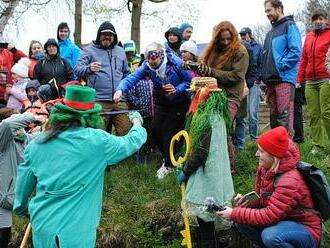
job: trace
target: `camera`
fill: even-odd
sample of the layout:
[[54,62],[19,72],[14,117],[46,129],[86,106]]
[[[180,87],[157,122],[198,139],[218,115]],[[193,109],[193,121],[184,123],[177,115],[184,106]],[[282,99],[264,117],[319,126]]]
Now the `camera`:
[[194,62],[189,61],[187,64],[188,68],[189,69],[195,71],[193,72],[198,72],[198,70],[199,64]]
[[224,206],[221,206],[217,205],[213,197],[207,197],[205,200],[203,205],[205,206],[207,211],[211,212],[222,211],[226,209]]

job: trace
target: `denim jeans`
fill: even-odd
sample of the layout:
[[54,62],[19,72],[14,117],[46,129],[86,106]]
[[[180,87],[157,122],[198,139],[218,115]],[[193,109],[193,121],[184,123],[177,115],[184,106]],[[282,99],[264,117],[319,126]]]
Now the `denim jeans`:
[[235,148],[235,149],[242,150],[243,150],[245,142],[246,136],[246,126],[247,122],[245,117],[237,117],[235,123],[235,128],[233,136],[233,140]]
[[317,248],[318,246],[316,241],[304,225],[293,221],[281,221],[271,226],[264,228],[258,228],[246,225],[240,224],[235,224],[238,231],[244,236],[250,240],[255,244],[265,248],[281,247],[282,248]]
[[255,141],[258,137],[258,117],[260,102],[260,98],[261,92],[260,85],[255,83],[252,88],[249,89],[248,102],[248,109],[249,127],[249,131],[251,140]]
[[[247,100],[247,104],[248,118],[250,138],[253,141],[257,140],[258,136],[258,116],[260,101],[261,90],[259,84],[254,84],[252,88],[249,89],[249,94]],[[246,132],[246,128],[247,122],[246,118],[240,117],[235,119],[237,120],[236,121],[234,137],[234,144],[236,149],[242,150],[244,146],[245,142]]]

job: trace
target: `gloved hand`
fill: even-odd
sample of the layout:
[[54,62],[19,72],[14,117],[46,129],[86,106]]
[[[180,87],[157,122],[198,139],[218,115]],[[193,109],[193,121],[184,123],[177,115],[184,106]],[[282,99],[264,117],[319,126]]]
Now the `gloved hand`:
[[128,116],[130,121],[134,124],[133,119],[137,119],[139,120],[141,125],[143,124],[143,119],[139,112],[135,111],[131,112],[128,114]]
[[209,68],[206,64],[202,63],[203,64],[199,64],[198,69],[198,74],[202,76],[211,76],[211,71],[212,73],[210,66]]
[[183,182],[184,184],[188,179],[188,177],[186,176],[181,168],[179,168],[176,170],[177,180],[180,186]]

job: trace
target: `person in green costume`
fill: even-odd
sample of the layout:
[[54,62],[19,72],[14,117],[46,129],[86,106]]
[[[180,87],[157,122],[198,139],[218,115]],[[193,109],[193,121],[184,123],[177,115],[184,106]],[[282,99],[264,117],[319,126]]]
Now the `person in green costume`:
[[[18,167],[17,180],[15,192],[14,212],[20,216],[29,216],[32,225],[33,243],[35,248],[70,247],[90,248],[95,247],[96,235],[96,229],[99,223],[101,214],[104,174],[107,167],[115,164],[129,156],[138,150],[146,140],[146,132],[142,125],[142,118],[136,111],[129,116],[133,126],[126,136],[118,137],[114,136],[100,129],[103,125],[103,119],[99,114],[102,109],[101,105],[95,103],[95,89],[76,85],[67,86],[64,102],[55,105],[51,113],[49,121],[51,128],[34,139],[26,148],[24,156],[25,161]],[[33,191],[36,194],[31,197]]]
[[183,166],[181,173],[178,176],[178,183],[187,182],[186,191],[187,210],[191,220],[197,220],[200,232],[201,248],[217,247],[216,234],[216,228],[225,230],[230,228],[231,223],[222,218],[218,218],[215,213],[207,211],[205,204],[207,200],[212,199],[213,203],[218,206],[230,206],[234,194],[234,190],[230,167],[230,163],[227,148],[227,127],[230,127],[230,118],[227,105],[227,98],[222,90],[218,88],[216,79],[208,77],[196,77],[192,79],[191,87],[191,91],[196,91],[187,115],[186,130],[191,138],[191,151],[187,161]]
[[123,46],[126,56],[130,70],[131,73],[135,73],[133,72],[138,68],[141,61],[141,58],[138,53],[135,42],[133,40],[129,40],[125,42],[124,42]]

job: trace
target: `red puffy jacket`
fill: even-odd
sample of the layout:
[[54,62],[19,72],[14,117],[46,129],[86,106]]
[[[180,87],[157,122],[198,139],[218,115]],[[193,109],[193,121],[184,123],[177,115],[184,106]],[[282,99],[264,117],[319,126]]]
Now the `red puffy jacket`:
[[318,34],[314,31],[309,32],[306,37],[298,73],[297,78],[297,83],[302,83],[308,80],[314,81],[320,79],[326,78],[330,78],[330,74],[328,73],[325,65],[326,55],[330,45],[330,24],[328,24],[326,29],[321,31]]
[[[289,149],[281,160],[277,172],[271,169],[267,169],[263,167],[258,167],[256,178],[256,192],[261,196],[259,209],[239,207],[235,207],[231,215],[231,219],[235,222],[255,226],[262,227],[271,226],[284,219],[289,219],[303,224],[317,241],[320,242],[321,234],[321,218],[313,212],[300,209],[296,206],[300,205],[310,209],[314,207],[310,192],[300,172],[296,169],[296,165],[300,158],[299,151],[296,145],[290,140],[289,145]],[[274,177],[279,174],[284,174],[279,178],[276,189],[274,187]],[[263,192],[267,192],[272,193],[270,197],[263,197]]]
[[11,74],[11,69],[14,64],[21,58],[26,56],[22,51],[18,50],[15,48],[14,48],[10,51],[7,49],[0,49],[0,70],[2,70],[8,72],[7,81],[5,82],[0,83],[0,99],[4,99],[5,88],[5,84],[8,83],[12,83]]

